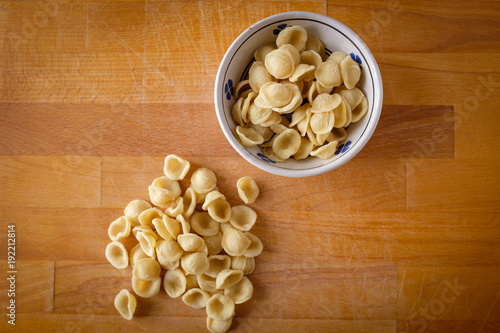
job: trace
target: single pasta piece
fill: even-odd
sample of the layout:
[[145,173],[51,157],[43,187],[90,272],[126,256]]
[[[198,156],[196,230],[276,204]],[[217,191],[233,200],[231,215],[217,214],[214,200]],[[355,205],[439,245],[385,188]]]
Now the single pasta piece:
[[306,30],[302,26],[297,25],[289,27],[282,30],[278,35],[276,41],[277,46],[280,47],[286,44],[290,44],[294,46],[298,51],[302,51],[306,48],[306,44],[308,39],[308,35]]
[[161,240],[157,242],[156,253],[158,260],[161,265],[168,265],[168,262],[173,262],[177,261],[181,258],[184,253],[184,251],[181,247],[176,241],[172,240]]
[[136,234],[136,239],[137,239],[142,250],[147,256],[152,257],[155,253],[156,239],[150,234],[143,231],[138,231]]
[[[292,76],[298,63],[295,59],[296,59],[296,55],[300,56],[298,52],[295,48],[291,49],[281,47],[268,53],[265,58],[265,67],[272,76],[277,79],[286,79]],[[262,90],[259,91],[261,94]]]
[[187,274],[202,274],[209,269],[209,264],[208,259],[206,254],[201,252],[196,252],[186,255],[181,258],[181,266],[186,273]]
[[249,207],[244,205],[238,205],[231,208],[232,210],[229,222],[230,222],[233,227],[242,231],[248,231],[252,228],[256,221],[257,215],[255,211]]
[[347,53],[340,51],[336,51],[331,54],[326,61],[329,62],[334,62],[338,64],[340,67],[341,62],[349,55]]
[[225,200],[226,200],[226,197],[221,193],[217,190],[216,190],[209,192],[205,197],[204,204],[203,202],[202,208],[203,210],[207,210],[209,204],[216,200],[217,199],[221,198]]
[[257,93],[259,92],[260,88],[264,83],[271,82],[276,80],[267,70],[263,62],[256,61],[251,65],[249,72],[249,83],[254,92]]
[[301,53],[301,58],[300,62],[303,64],[311,65],[315,67],[316,68],[319,64],[323,63],[321,55],[317,52],[313,50],[306,50]]
[[[212,236],[204,236],[202,237],[205,242],[207,249],[207,254],[210,255],[214,255],[220,253],[222,250],[222,233],[220,230],[218,233]],[[221,225],[223,224],[218,224]]]
[[208,258],[209,263],[209,267],[205,273],[204,274],[213,278],[217,278],[218,274],[223,270],[228,269],[231,267],[231,258],[227,255],[210,255]]
[[214,172],[206,168],[200,168],[195,171],[191,177],[191,188],[198,194],[205,194],[211,191],[216,187],[217,181],[216,176]]
[[143,258],[138,261],[134,266],[133,271],[133,276],[140,280],[145,281],[150,281],[154,280],[160,276],[161,270],[160,264],[156,260],[149,258]]
[[207,315],[213,319],[222,320],[227,320],[234,316],[235,304],[233,300],[230,297],[218,294],[216,294],[209,298],[206,303],[206,307]]
[[124,211],[124,215],[130,219],[131,223],[135,226],[139,224],[138,218],[140,213],[144,212],[143,211],[152,207],[150,203],[144,200],[135,199],[137,200],[133,200],[125,207]]
[[193,213],[195,209],[197,200],[195,191],[190,187],[185,191],[183,198],[182,196],[183,202],[183,210],[182,215],[185,219],[186,218],[190,217]]
[[[220,223],[228,222],[230,218],[231,212],[231,207],[229,203],[223,198],[219,198],[211,202],[207,207],[208,213],[213,220]],[[193,228],[193,224],[192,222],[192,226]]]
[[131,221],[128,217],[124,216],[122,216],[116,220],[111,223],[108,229],[108,235],[112,241],[117,241],[124,238],[128,237],[130,233],[131,227]]
[[178,215],[176,218],[176,220],[180,223],[181,227],[181,230],[183,234],[189,233],[191,228],[190,225],[190,224],[183,215]]
[[216,280],[216,284],[215,285],[217,289],[225,289],[230,288],[236,284],[242,279],[243,275],[244,275],[242,270],[225,269],[218,273]]
[[232,317],[227,320],[219,320],[212,318],[208,315],[206,321],[208,331],[212,333],[224,333],[228,331],[232,324]]
[[187,305],[193,308],[200,309],[205,307],[210,297],[210,295],[205,291],[199,288],[192,288],[188,290],[187,290],[182,297],[182,301]]
[[318,53],[321,57],[325,55],[325,47],[322,41],[315,37],[309,36],[308,36],[305,49],[307,51],[314,51]]
[[174,218],[178,215],[183,213],[184,211],[184,202],[183,197],[178,196],[180,197],[177,197],[166,206],[165,214],[170,217]]
[[235,304],[239,304],[243,303],[247,301],[252,297],[253,291],[253,286],[250,280],[245,276],[243,276],[240,281],[231,287],[224,289],[224,295],[228,296],[234,300]]
[[245,235],[251,242],[250,244],[243,254],[244,256],[249,257],[255,257],[259,255],[263,250],[263,245],[259,238],[249,232],[246,232]]
[[260,47],[254,52],[254,57],[256,61],[264,62],[266,57],[268,53],[276,49],[277,49],[277,45],[274,43],[269,43],[271,44],[267,44]]
[[187,161],[175,155],[169,155],[165,157],[164,166],[164,172],[167,177],[172,180],[180,180],[184,179],[190,168],[190,163]]
[[166,222],[167,224],[170,219],[170,218],[165,219],[161,218],[154,218],[152,221],[152,225],[153,225],[158,235],[165,240],[171,240],[172,236],[167,228]]
[[168,295],[173,298],[176,298],[182,295],[186,291],[187,281],[186,277],[180,269],[171,269],[173,270],[168,270],[165,274],[164,278],[163,283],[164,288]]
[[148,188],[150,197],[152,203],[158,206],[163,207],[173,200],[181,194],[181,190],[178,181],[172,180],[165,176],[155,178],[152,183]]
[[323,62],[316,68],[315,75],[317,82],[321,84],[322,86],[331,88],[336,87],[341,85],[343,81],[342,80],[343,78],[341,73],[341,69],[337,63],[329,61],[331,62]]
[[144,210],[143,213],[142,211],[138,217],[138,221],[140,225],[145,226],[152,228],[154,227],[152,221],[156,218],[162,218],[164,214],[161,210],[155,207]]
[[237,184],[238,194],[239,196],[246,204],[253,203],[259,195],[260,193],[259,188],[255,181],[250,177],[248,176],[244,176],[238,180],[236,186]]
[[311,156],[316,156],[322,159],[327,159],[333,156],[336,150],[338,145],[338,141],[333,141],[327,144],[316,148],[311,152]]
[[132,320],[134,315],[137,303],[135,296],[126,289],[122,289],[115,298],[114,303],[115,307],[118,311],[122,317],[128,320]]
[[132,278],[132,287],[135,293],[139,296],[145,298],[149,298],[155,296],[159,293],[161,284],[161,277],[157,277],[156,279],[150,281],[146,280],[142,280],[138,279],[134,276]]
[[204,252],[206,248],[206,245],[204,241],[200,236],[193,233],[186,233],[188,234],[183,234],[179,235],[177,240],[180,247],[183,250],[187,252]]
[[258,145],[263,143],[264,141],[262,135],[253,129],[249,127],[236,126],[236,134],[237,134],[239,138],[241,143],[245,146],[250,147]]
[[335,93],[331,95],[327,94],[321,94],[317,96],[314,100],[311,105],[311,111],[312,113],[332,111],[340,105],[342,101],[341,96]]
[[237,256],[231,258],[231,268],[237,270],[242,270],[245,276],[246,275],[250,274],[254,271],[255,267],[255,262],[254,257]]
[[[198,234],[202,236],[212,236],[216,235],[219,231],[219,227],[220,223],[216,222],[207,212],[199,212],[201,213],[196,213],[192,215],[191,222],[191,228]],[[208,194],[207,197],[208,199]]]
[[272,148],[273,152],[280,158],[285,160],[295,154],[298,150],[300,146],[301,142],[301,137],[298,131],[291,129],[287,129],[282,133],[278,135],[274,141]]
[[356,122],[360,120],[367,112],[368,108],[368,102],[365,96],[363,96],[360,103],[356,108],[352,110],[352,122]]
[[[146,258],[151,258],[145,254],[142,250],[140,246],[140,244],[137,244],[130,250],[129,257],[130,264],[132,268],[134,267],[136,262],[137,262],[141,259]],[[153,259],[157,258],[156,257],[155,253],[152,258]]]
[[342,61],[340,65],[341,74],[344,81],[344,84],[347,89],[353,89],[360,79],[361,75],[361,70],[359,64],[355,61],[350,57],[345,57]]
[[246,250],[250,246],[251,242],[246,235],[242,232],[238,230],[233,228],[228,228],[224,233],[222,239],[222,245],[227,254],[234,256],[241,256]]
[[198,284],[202,290],[203,290],[209,293],[216,293],[219,291],[216,287],[216,279],[205,274],[198,274],[197,277]]
[[115,268],[119,269],[123,269],[127,267],[129,262],[128,253],[123,244],[114,240],[113,242],[109,243],[106,248],[105,253],[107,259]]
[[335,115],[333,111],[328,112],[314,113],[311,117],[310,122],[310,126],[312,131],[316,134],[323,134],[331,132],[334,126],[336,119]]
[[[269,108],[262,108],[258,106],[254,103],[252,103],[249,108],[248,113],[248,119],[252,125],[259,125],[264,123],[268,121],[271,117],[273,113],[273,110]],[[263,136],[264,140],[265,140],[263,133],[259,132],[256,128],[252,126],[251,128],[255,130],[260,134]]]

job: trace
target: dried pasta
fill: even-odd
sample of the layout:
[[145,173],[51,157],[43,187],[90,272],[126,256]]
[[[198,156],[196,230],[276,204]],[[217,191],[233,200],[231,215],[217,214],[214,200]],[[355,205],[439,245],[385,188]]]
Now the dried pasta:
[[206,303],[206,307],[207,315],[212,318],[218,320],[227,320],[234,316],[235,304],[233,300],[229,297],[224,295],[217,294],[212,296],[208,299]]
[[[281,30],[274,43],[263,45],[254,52],[254,61],[250,66],[247,77],[237,84],[235,96],[236,100],[232,108],[232,117],[236,123],[235,134],[241,144],[247,147],[260,146],[264,156],[271,161],[280,163],[292,158],[299,160],[316,157],[325,159],[333,157],[333,140],[340,144],[348,137],[335,134],[336,129],[343,129],[345,134],[350,124],[361,120],[368,112],[368,101],[361,90],[356,87],[360,81],[362,73],[360,65],[350,55],[340,50],[327,55],[323,41],[311,35],[300,25],[293,25]],[[282,130],[276,131],[273,127],[280,124],[290,131]]]
[[163,281],[163,285],[165,290],[170,297],[175,298],[179,297],[186,291],[187,281],[186,277],[183,272],[179,269],[171,269],[166,272]]
[[129,262],[128,253],[123,244],[117,241],[113,241],[107,245],[105,253],[107,260],[115,267],[119,269],[123,269],[127,267]]
[[260,193],[259,188],[256,183],[252,178],[248,176],[244,176],[237,181],[237,188],[239,197],[243,200],[246,204],[253,203],[259,195]]
[[134,315],[137,303],[135,296],[126,289],[122,289],[115,298],[114,303],[115,307],[118,311],[122,317],[128,320],[132,320]]
[[111,240],[113,241],[117,241],[123,238],[125,238],[129,236],[131,228],[131,222],[129,218],[125,216],[122,216],[116,220],[111,223],[108,229],[108,234]]
[[253,286],[250,280],[245,276],[243,276],[240,281],[231,287],[224,289],[224,295],[228,296],[228,297],[232,298],[235,304],[239,304],[243,303],[247,301],[252,297],[253,293]]
[[[111,222],[108,228],[108,235],[112,241],[106,247],[105,254],[108,261],[119,270],[132,266],[131,286],[136,296],[148,298],[158,295],[162,284],[165,291],[171,298],[181,298],[185,304],[194,308],[207,308],[207,329],[211,332],[226,332],[231,326],[236,304],[241,304],[252,297],[253,287],[247,276],[255,269],[255,257],[263,250],[262,242],[254,235],[249,233],[257,220],[257,214],[253,209],[245,205],[232,206],[218,188],[216,175],[208,168],[198,168],[189,176],[190,163],[175,155],[169,155],[165,158],[164,175],[155,179],[148,188],[151,202],[138,199],[129,202],[124,210],[124,215]],[[267,141],[270,150],[278,137],[294,130],[289,127],[289,122],[282,119],[280,115],[286,113],[297,101],[297,91],[302,92],[306,75],[301,74],[296,83],[288,82],[276,88],[290,94],[286,103],[264,111],[254,104],[257,94],[251,89],[271,83],[278,83],[275,77],[268,78],[264,61],[253,68],[252,81],[239,85],[238,95],[243,99],[237,108],[246,129],[250,129]],[[132,320],[138,302],[133,294],[123,288],[115,298],[115,307],[123,318]],[[238,196],[246,203],[253,203],[259,195],[259,188],[251,177],[242,177],[237,182]],[[345,89],[345,105],[351,102],[356,103],[355,108],[363,104],[362,99],[355,90]],[[291,57],[292,62],[298,64],[301,59],[292,44],[283,44],[280,49]],[[121,240],[127,241],[127,237],[133,237],[137,242],[128,253]],[[259,58],[279,48],[271,46],[259,50]],[[345,133],[332,131],[327,137],[331,142]],[[304,109],[304,118],[311,112]],[[181,186],[187,189],[181,195]],[[292,35],[290,42],[296,43]]]

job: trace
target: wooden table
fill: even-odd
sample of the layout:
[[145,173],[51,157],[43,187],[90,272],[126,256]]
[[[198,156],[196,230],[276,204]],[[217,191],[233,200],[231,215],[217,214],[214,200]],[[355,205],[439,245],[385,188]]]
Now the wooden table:
[[[124,206],[134,198],[148,199],[147,186],[163,172],[163,158],[174,153],[191,161],[193,168],[205,166],[217,173],[220,189],[232,204],[238,202],[235,181],[244,174],[256,179],[262,194],[252,206],[260,216],[253,230],[266,246],[250,279],[256,288],[252,300],[237,306],[232,332],[500,332],[500,2],[459,1],[186,1],[169,2],[129,1],[0,1],[0,255],[1,332],[15,331],[8,321],[10,299],[14,299],[16,332],[123,332],[138,331],[205,332],[205,311],[188,308],[180,299],[170,299],[164,291],[152,299],[139,299],[135,320],[129,322],[119,317],[112,299],[121,288],[130,288],[131,269],[115,270],[104,258],[108,224],[123,214]],[[375,135],[359,155],[339,169],[317,177],[293,179],[269,175],[250,165],[231,148],[218,125],[213,104],[213,85],[220,60],[232,41],[248,26],[269,15],[292,10],[305,10],[326,14],[348,25],[365,40],[378,60],[384,83],[384,108]],[[15,225],[15,296],[9,296],[8,238],[10,225]]]

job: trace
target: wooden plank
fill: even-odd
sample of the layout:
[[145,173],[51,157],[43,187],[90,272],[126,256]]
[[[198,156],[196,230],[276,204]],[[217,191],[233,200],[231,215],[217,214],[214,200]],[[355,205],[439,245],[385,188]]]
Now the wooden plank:
[[407,204],[410,209],[416,211],[426,211],[424,210],[462,212],[466,211],[473,212],[496,212],[500,199],[500,179],[497,174],[500,169],[500,160],[482,159],[468,159],[446,160],[437,159],[423,163],[415,159],[410,159],[408,163]]
[[[111,153],[115,155],[142,155],[161,156],[175,150],[179,155],[196,154],[202,156],[238,156],[225,138],[216,118],[213,105],[184,103],[180,104],[94,104],[90,109],[86,104],[0,104],[0,113],[3,117],[3,134],[0,138],[0,154],[15,155],[51,155],[64,153],[68,155],[94,155],[101,156]],[[207,145],[202,147],[199,142],[203,142]],[[31,119],[27,123],[24,119]]]
[[99,207],[100,203],[101,169],[101,159],[97,157],[85,156],[0,156],[0,167],[3,171],[0,193],[1,200],[0,207],[81,207],[86,208]]
[[[147,316],[137,317],[130,321],[125,320],[118,315],[97,315],[85,316],[74,314],[28,314],[20,315],[16,325],[19,330],[26,331],[48,332],[61,331],[82,331],[107,330],[115,332],[131,332],[140,331],[148,328],[154,331],[161,327],[168,327],[171,332],[182,332],[191,331],[202,332],[206,330],[205,318],[193,317]],[[236,316],[233,320],[230,332],[252,332],[252,329],[261,329],[271,333],[302,332],[309,330],[315,330],[323,332],[332,332],[347,331],[355,333],[361,332],[388,333],[396,332],[396,322],[391,320],[338,320],[306,319],[258,318],[246,319]]]
[[[458,331],[463,331],[468,327],[472,327],[474,332],[479,332],[484,325],[487,331],[500,324],[500,285],[497,277],[500,273],[499,267],[475,267],[431,266],[427,267],[420,265],[418,266],[403,266],[399,268],[398,277],[398,312],[399,326],[412,332],[421,331],[439,331],[440,327],[448,327],[442,331],[449,331],[449,325],[453,326]],[[452,321],[451,325],[446,321]]]
[[[159,156],[173,150],[182,155],[193,153],[196,146],[197,156],[236,156],[236,152],[230,147],[219,126],[212,105],[206,104],[177,103],[159,104],[94,104],[92,108],[79,104],[1,104],[0,108],[4,116],[4,134],[0,139],[0,154],[21,155],[58,154],[62,151],[70,155],[93,155],[102,156],[112,151],[114,155],[142,155],[144,151],[153,156]],[[426,106],[385,106],[375,133],[368,144],[359,155],[361,157],[388,158],[404,158],[417,156],[421,158],[454,158],[454,116],[452,107]],[[208,147],[201,149],[198,142],[206,142]],[[431,141],[433,147],[427,147]],[[28,123],[23,119],[31,119]],[[43,126],[46,130],[40,131]]]
[[[496,1],[488,1],[483,7],[469,1],[453,1],[453,6],[447,0],[435,5],[426,2],[410,3],[403,1],[378,1],[368,0],[355,3],[347,1],[328,1],[328,15],[341,21],[355,31],[361,38],[367,42],[374,52],[444,52],[500,52],[500,42],[494,37],[500,33],[499,15],[500,7]],[[485,24],[489,29],[484,29]],[[463,26],[468,26],[465,31]]]
[[[228,158],[192,157],[188,155],[183,157],[193,164],[190,172],[199,167],[206,167],[214,171],[218,178],[219,189],[228,199],[230,203],[242,203],[238,197],[235,184],[238,179],[246,175],[257,177],[256,182],[261,186],[260,209],[284,211],[292,210],[341,211],[400,211],[405,209],[405,182],[403,178],[394,177],[391,183],[384,178],[384,172],[390,171],[395,174],[404,166],[405,161],[356,158],[341,168],[320,176],[298,179],[286,178],[263,173],[248,163],[242,163],[241,158]],[[164,157],[155,158],[155,164],[148,162],[149,158],[137,157],[103,157],[102,207],[122,208],[130,201],[137,198],[148,199],[147,188],[155,178],[163,174],[162,162]],[[190,173],[186,176],[185,188],[189,185]],[[360,183],[371,186],[372,190],[360,187]],[[290,192],[289,188],[299,186],[300,190]],[[280,197],[278,201],[271,199]]]
[[[390,320],[396,317],[396,298],[397,270],[395,266],[368,266],[347,269],[328,263],[314,270],[304,269],[263,267],[249,276],[254,286],[254,293],[251,300],[236,307],[236,312],[239,316],[253,318],[338,319],[379,319]],[[55,304],[54,313],[89,314],[114,314],[113,298],[123,288],[131,289],[131,269],[117,270],[108,263],[73,261],[56,261]],[[205,316],[205,311],[191,308],[182,303],[181,299],[171,299],[162,289],[156,297],[145,299],[139,298],[137,314],[151,316]],[[281,306],[284,304],[301,304],[301,306]],[[256,258],[257,266],[260,258]]]
[[[107,231],[110,223],[123,214],[123,209],[107,209],[94,208],[90,209],[61,207],[62,208],[30,207],[0,207],[0,212],[3,218],[0,224],[0,230],[7,230],[7,225],[16,224],[16,237],[19,244],[16,253],[17,259],[78,260],[96,260],[107,261],[104,254],[106,245],[110,240]],[[3,251],[0,258],[6,258]],[[0,243],[2,250],[4,244]]]
[[[31,260],[21,259],[16,255],[14,274],[6,271],[13,271],[9,267],[6,259],[0,259],[0,264],[4,272],[3,277],[0,281],[0,290],[3,290],[0,294],[0,300],[5,314],[10,313],[10,310],[4,310],[9,305],[11,300],[15,300],[15,314],[38,313],[52,313],[53,309],[54,275],[54,267],[55,265],[53,260]],[[17,237],[16,251],[21,248],[23,244],[19,242],[19,238]],[[7,249],[7,245],[2,244],[2,250]],[[3,324],[11,318],[2,321]],[[12,275],[14,279],[8,280]],[[13,281],[13,287],[10,286]],[[4,252],[2,251],[2,258]]]

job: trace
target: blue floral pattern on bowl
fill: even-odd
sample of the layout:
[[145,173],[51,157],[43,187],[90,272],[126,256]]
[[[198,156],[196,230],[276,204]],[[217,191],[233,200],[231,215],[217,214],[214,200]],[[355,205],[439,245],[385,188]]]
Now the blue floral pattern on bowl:
[[272,161],[266,157],[266,156],[261,153],[257,153],[257,156],[263,161],[270,164],[276,164],[276,162]]
[[226,84],[225,84],[224,88],[224,92],[227,100],[231,100],[231,99],[234,94],[234,87],[233,82],[230,78]]
[[346,141],[348,142],[344,143],[337,147],[337,149],[334,155],[338,155],[342,153],[342,154],[348,151],[352,143],[351,141]]
[[273,30],[273,34],[276,35],[277,35],[283,30],[289,26],[290,25],[285,24],[281,24],[279,25],[278,25],[276,29]]

